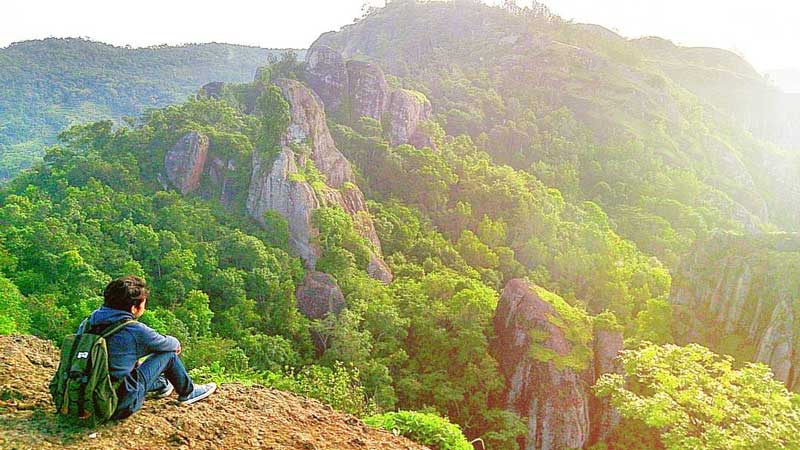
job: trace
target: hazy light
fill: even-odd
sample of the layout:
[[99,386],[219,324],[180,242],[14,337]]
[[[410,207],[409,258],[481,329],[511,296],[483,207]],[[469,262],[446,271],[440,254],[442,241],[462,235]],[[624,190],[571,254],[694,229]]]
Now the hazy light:
[[[335,30],[359,17],[363,3],[383,5],[383,0],[300,0],[260,1],[228,0],[224,1],[142,0],[121,3],[102,0],[26,0],[4,2],[0,25],[0,47],[16,41],[49,37],[85,37],[118,45],[142,46],[216,41],[268,47],[306,48],[323,32]],[[800,2],[781,0],[763,0],[758,2],[735,0],[550,0],[545,2],[556,13],[567,19],[604,25],[630,37],[657,35],[686,45],[719,47],[740,52],[760,71],[784,68],[800,68],[800,53],[796,50],[800,37]],[[522,6],[528,0],[518,0]],[[494,4],[500,0],[486,0]]]

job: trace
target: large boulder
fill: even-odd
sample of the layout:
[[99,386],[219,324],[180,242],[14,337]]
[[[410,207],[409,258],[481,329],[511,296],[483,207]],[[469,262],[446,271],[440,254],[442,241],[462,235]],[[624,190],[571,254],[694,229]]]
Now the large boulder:
[[389,130],[390,144],[397,145],[408,143],[416,147],[433,147],[433,144],[428,136],[426,136],[421,128],[421,123],[431,118],[432,108],[428,99],[421,93],[404,89],[397,89],[392,91],[388,102]]
[[295,293],[297,306],[299,311],[308,318],[312,320],[319,320],[324,318],[327,314],[332,313],[338,315],[345,306],[345,300],[341,291],[333,277],[325,273],[313,271],[307,271],[303,280],[297,288]]
[[193,191],[199,186],[201,177],[205,164],[209,147],[209,140],[207,136],[194,131],[186,134],[166,153],[164,162],[167,178],[171,185],[184,195]]
[[[301,283],[296,289],[295,295],[297,308],[303,315],[312,320],[322,320],[329,314],[337,315],[345,308],[345,299],[334,278],[328,274],[314,271],[307,271]],[[312,330],[312,339],[318,352],[322,353],[329,345],[330,336],[322,332]]]

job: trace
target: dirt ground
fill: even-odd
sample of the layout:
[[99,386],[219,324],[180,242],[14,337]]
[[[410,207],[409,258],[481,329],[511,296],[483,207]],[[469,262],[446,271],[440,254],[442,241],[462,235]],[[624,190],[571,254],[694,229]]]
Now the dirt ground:
[[147,400],[142,410],[124,421],[112,422],[92,428],[82,427],[55,415],[47,387],[58,363],[58,352],[49,342],[30,336],[0,336],[0,449],[249,449],[292,450],[407,449],[422,450],[428,448],[387,432],[370,428],[353,416],[335,411],[320,402],[260,386],[224,384],[208,399],[189,406],[181,406],[174,396],[160,400]]

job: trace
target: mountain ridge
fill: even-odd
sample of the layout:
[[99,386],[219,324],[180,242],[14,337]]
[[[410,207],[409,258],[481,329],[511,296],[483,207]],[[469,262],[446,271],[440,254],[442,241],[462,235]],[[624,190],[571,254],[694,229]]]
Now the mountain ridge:
[[42,147],[55,143],[57,134],[70,124],[96,120],[112,120],[119,124],[127,116],[136,116],[148,108],[161,107],[181,101],[195,92],[199,86],[211,81],[243,82],[251,79],[257,67],[265,65],[270,57],[285,53],[287,49],[266,49],[242,45],[217,43],[129,48],[78,38],[48,38],[14,43],[0,50],[0,128],[0,182],[11,177],[41,157]]

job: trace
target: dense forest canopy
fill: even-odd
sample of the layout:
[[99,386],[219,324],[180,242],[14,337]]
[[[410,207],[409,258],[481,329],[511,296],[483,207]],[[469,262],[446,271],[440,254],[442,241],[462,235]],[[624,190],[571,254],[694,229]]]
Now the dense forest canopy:
[[[797,242],[800,169],[795,152],[753,136],[735,114],[684,78],[671,78],[663,63],[732,64],[729,59],[707,60],[650,41],[628,40],[602,28],[565,22],[541,5],[491,7],[472,1],[420,2],[395,0],[336,32],[323,34],[303,57],[290,52],[255,72],[268,51],[219,45],[125,50],[83,41],[25,43],[4,49],[0,62],[33,61],[45,69],[54,56],[28,49],[45,45],[74,58],[104,59],[110,51],[120,66],[70,78],[36,101],[86,109],[70,110],[85,123],[65,128],[54,146],[33,145],[44,159],[0,189],[0,334],[30,333],[57,341],[103,301],[99,295],[108,280],[128,273],[145,277],[154,292],[143,321],[184,341],[186,363],[200,379],[252,381],[302,393],[440,448],[470,448],[463,434],[490,449],[541,448],[575,442],[583,448],[799,448],[800,397],[788,390],[800,366],[784,366],[775,348],[796,348],[799,287],[791,275],[800,262]],[[67,123],[63,115],[29,114],[30,101],[0,110],[17,118],[19,126],[0,128],[0,144],[13,149],[43,125],[50,131]],[[16,99],[38,82],[9,72],[16,85],[3,84]],[[302,309],[312,282],[311,296],[329,308],[316,315]],[[689,341],[698,341],[739,359],[718,355]],[[722,339],[716,316],[731,328]],[[257,203],[274,194],[264,212]]]

